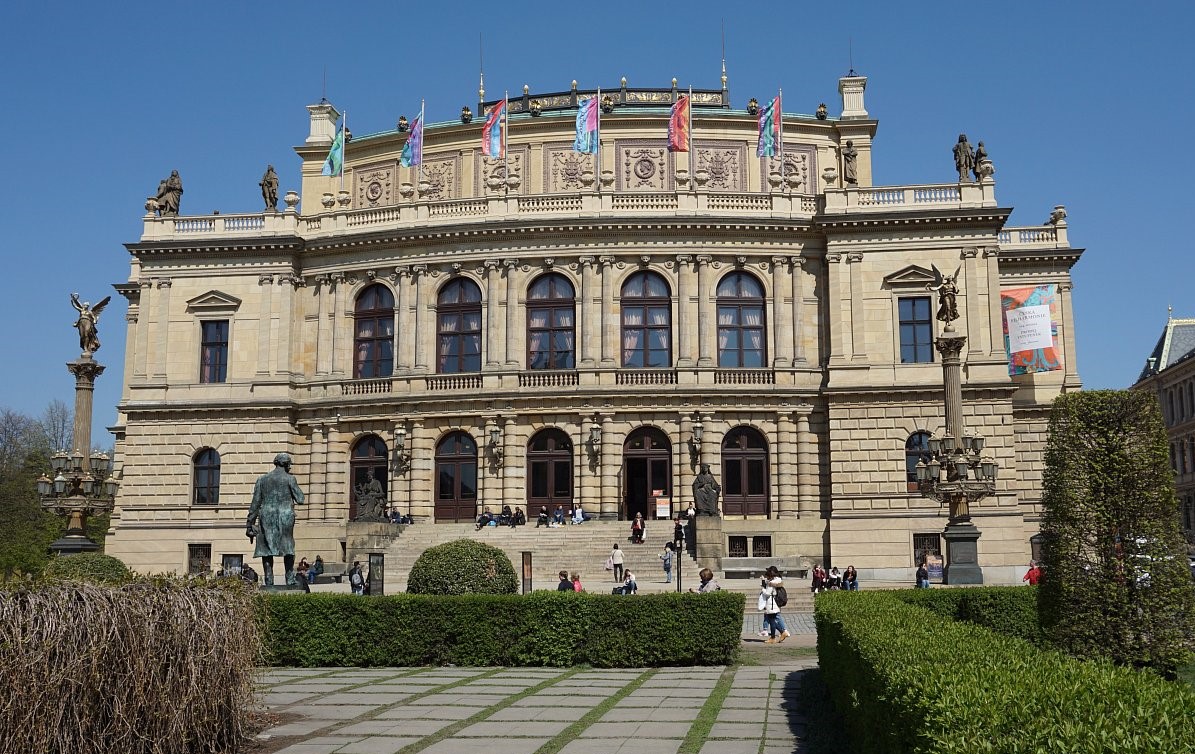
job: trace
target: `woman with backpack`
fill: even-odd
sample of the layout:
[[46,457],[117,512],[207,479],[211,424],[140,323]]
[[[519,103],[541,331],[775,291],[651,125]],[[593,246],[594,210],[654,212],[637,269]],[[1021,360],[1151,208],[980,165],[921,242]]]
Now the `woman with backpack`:
[[781,643],[791,635],[787,628],[780,610],[787,604],[788,597],[778,570],[775,566],[768,566],[761,581],[761,589],[758,601],[758,608],[763,614],[764,627],[769,629],[769,637],[766,643]]

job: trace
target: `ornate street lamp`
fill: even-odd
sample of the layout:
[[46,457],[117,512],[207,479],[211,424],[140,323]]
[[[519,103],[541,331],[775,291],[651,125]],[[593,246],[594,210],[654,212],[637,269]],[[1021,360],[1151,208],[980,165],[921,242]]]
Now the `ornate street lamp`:
[[968,432],[962,425],[961,353],[967,337],[956,332],[952,323],[959,318],[957,307],[957,274],[945,276],[934,266],[935,284],[926,288],[938,292],[939,304],[936,318],[946,324],[934,345],[941,356],[944,385],[945,434],[932,437],[927,442],[928,449],[917,463],[915,470],[919,491],[924,496],[949,505],[949,520],[944,532],[947,554],[944,580],[946,584],[983,584],[983,578],[977,557],[977,541],[981,533],[971,520],[970,506],[995,492],[998,465],[992,458],[982,455],[986,444],[983,437]]

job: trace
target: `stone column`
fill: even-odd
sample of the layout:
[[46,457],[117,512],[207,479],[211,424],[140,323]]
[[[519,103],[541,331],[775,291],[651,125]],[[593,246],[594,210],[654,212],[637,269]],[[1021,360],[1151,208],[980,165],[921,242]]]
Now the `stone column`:
[[327,460],[328,438],[329,429],[327,425],[317,424],[312,426],[311,452],[310,459],[310,478],[307,505],[309,513],[309,518],[317,518],[323,520],[328,519],[326,487],[327,483]]
[[506,342],[505,346],[506,364],[507,368],[518,368],[521,358],[517,349],[519,341],[517,334],[517,316],[519,295],[517,274],[519,259],[504,259],[502,263],[506,271]]
[[676,465],[677,471],[674,475],[676,479],[676,488],[674,492],[674,498],[677,502],[677,507],[681,512],[686,511],[689,503],[693,499],[692,488],[696,468],[692,461],[691,447],[690,443],[693,435],[693,418],[690,412],[683,411],[677,413],[677,420],[679,435],[677,442]]
[[406,431],[405,422],[399,421],[394,424],[387,440],[387,447],[391,457],[387,464],[389,476],[387,491],[390,506],[407,515],[412,515],[410,492],[410,487],[405,478],[398,473],[398,466],[393,459],[396,447],[396,439],[400,429]]
[[329,349],[331,361],[331,372],[334,376],[345,377],[344,358],[341,352],[343,344],[343,338],[340,334],[342,323],[341,319],[345,304],[344,299],[345,289],[348,283],[344,272],[332,273],[333,289],[333,302],[330,317],[330,332]]
[[598,471],[601,478],[601,496],[600,511],[601,519],[618,519],[621,506],[620,491],[618,486],[620,463],[618,439],[613,431],[613,413],[601,413],[600,418],[602,437],[600,447],[600,465]]
[[594,303],[595,288],[593,267],[596,261],[594,256],[581,256],[578,261],[581,267],[582,276],[579,339],[579,351],[580,355],[579,366],[584,367],[593,367],[596,363],[594,341],[595,322]]
[[412,265],[415,297],[415,314],[413,324],[412,338],[414,346],[414,362],[413,371],[417,373],[423,373],[428,371],[426,348],[424,342],[424,329],[430,327],[430,318],[427,300],[428,296],[426,279],[427,275],[427,266],[423,264]]
[[792,335],[793,325],[791,317],[792,307],[787,300],[792,298],[791,274],[786,274],[788,270],[788,258],[774,255],[771,259],[772,269],[772,301],[773,317],[772,321],[773,361],[773,368],[789,368],[793,362],[792,350],[793,340]]
[[805,277],[805,258],[800,256],[790,257],[792,282],[792,328],[793,350],[793,367],[803,366],[808,362],[804,347],[803,332],[804,323],[803,312],[805,293],[804,289]]
[[136,357],[133,376],[145,378],[148,374],[149,362],[150,329],[153,323],[152,307],[153,289],[152,280],[143,279],[139,282],[140,292],[138,308],[138,322],[136,334]]
[[[945,423],[947,432],[958,441],[964,434],[961,383],[961,352],[967,339],[953,330],[953,323],[949,323],[936,341],[936,348],[941,356],[944,385]],[[951,501],[951,521],[968,521],[970,517],[968,502],[964,499]]]
[[855,362],[862,362],[867,360],[865,333],[864,308],[864,285],[861,263],[865,256],[857,251],[847,254],[850,296],[849,307],[851,343],[851,360]]
[[332,305],[330,292],[331,282],[331,275],[320,275],[315,280],[319,288],[318,295],[316,355],[316,374],[323,376],[331,374],[332,364],[331,344],[332,338],[331,330],[333,313],[329,310]]
[[429,522],[434,520],[434,487],[433,483],[434,469],[434,438],[422,420],[414,420],[411,425],[411,430],[408,439],[411,458],[411,468],[409,472],[412,516]]
[[487,369],[495,369],[501,367],[501,362],[499,358],[498,343],[499,294],[497,281],[499,273],[500,261],[496,259],[486,259],[484,263],[486,274],[486,293],[487,311],[485,352]]
[[598,259],[602,267],[602,278],[601,313],[602,327],[601,350],[601,366],[606,367],[612,367],[616,365],[615,355],[618,325],[618,310],[613,301],[613,265],[616,259],[612,256],[603,256]]
[[[502,499],[504,504],[515,505],[517,494],[516,486],[518,477],[517,470],[518,466],[522,461],[521,455],[518,451],[519,439],[516,435],[516,424],[514,416],[507,416],[502,418],[503,426],[502,438],[503,456],[503,465],[501,471]],[[529,520],[534,516],[531,510],[526,510],[526,514]],[[519,503],[526,506],[526,497]],[[538,515],[538,511],[533,512]]]
[[90,470],[90,461],[94,387],[95,381],[104,371],[106,367],[93,360],[91,353],[86,351],[81,357],[66,364],[69,372],[76,377],[73,433],[72,438],[73,446],[66,451],[79,450],[82,454],[82,467],[85,472]]
[[694,358],[692,346],[692,331],[689,307],[691,294],[694,284],[692,277],[693,255],[677,255],[676,319],[673,329],[679,336],[678,350],[674,362],[677,367],[685,368],[692,367],[694,363]]
[[261,274],[258,279],[261,302],[258,321],[257,368],[257,375],[268,375],[271,371],[271,355],[272,305],[274,276],[270,274]]
[[979,357],[991,349],[986,342],[987,334],[983,325],[980,297],[981,286],[977,258],[979,250],[975,247],[963,247],[961,255],[965,288],[963,292],[967,317],[966,330],[969,335],[969,356]]
[[1002,306],[1000,298],[999,263],[999,247],[986,247],[983,252],[983,256],[986,261],[986,265],[988,300],[988,350],[987,355],[991,357],[1004,356],[1003,335],[1003,323]]
[[400,266],[395,268],[396,301],[395,308],[395,331],[398,345],[395,349],[395,372],[400,375],[409,375],[413,362],[415,334],[412,325],[412,317],[410,309],[411,289],[411,270],[409,266]]
[[332,521],[342,521],[350,519],[351,507],[349,460],[352,434],[341,429],[338,423],[331,425],[327,438],[326,477],[325,483],[326,499],[325,509]]
[[[774,518],[799,518],[799,492],[797,488],[801,478],[797,456],[799,441],[795,411],[787,409],[777,412],[777,480],[786,480],[778,485],[778,504]],[[788,480],[796,480],[795,484]]]
[[302,323],[302,314],[295,311],[295,293],[296,279],[293,273],[281,273],[277,278],[279,289],[280,299],[277,341],[275,345],[275,359],[274,374],[288,376],[292,373],[291,344],[292,321],[296,319]]
[[1068,388],[1078,388],[1081,383],[1077,368],[1077,360],[1074,327],[1074,318],[1071,291],[1073,286],[1069,283],[1058,284],[1059,307],[1061,323],[1059,337],[1062,342],[1064,367],[1064,385]]
[[797,406],[796,413],[797,498],[798,517],[816,517],[820,515],[820,481],[819,464],[816,445],[813,440],[810,427],[810,417],[813,411],[813,405],[806,403],[802,403]]
[[[167,376],[168,364],[168,346],[170,338],[170,292],[172,281],[168,277],[156,280],[158,291],[157,297],[158,312],[157,321],[154,377],[165,380]],[[233,372],[234,362],[230,359],[228,372],[230,378]],[[230,350],[229,357],[233,356]]]
[[714,361],[711,355],[713,343],[717,336],[716,325],[716,292],[710,289],[709,268],[713,258],[709,255],[696,255],[697,271],[698,332],[699,367],[714,367]]

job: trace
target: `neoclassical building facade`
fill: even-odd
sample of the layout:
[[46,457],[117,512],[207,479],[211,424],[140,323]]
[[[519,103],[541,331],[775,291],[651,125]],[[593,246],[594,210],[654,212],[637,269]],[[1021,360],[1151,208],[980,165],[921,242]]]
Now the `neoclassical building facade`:
[[[694,92],[692,152],[669,152],[666,123],[677,89],[613,89],[597,155],[572,152],[576,103],[594,92],[569,91],[511,100],[507,155],[497,160],[482,155],[480,120],[427,125],[420,167],[398,164],[409,131],[354,136],[347,144],[343,177],[320,175],[340,114],[328,103],[309,106],[309,135],[299,147],[303,184],[278,212],[145,218],[127,282],[115,286],[129,301],[125,382],[116,430],[121,487],[106,548],[139,570],[179,571],[250,555],[243,520],[255,479],[279,450],[289,451],[306,497],[295,529],[301,553],[339,561],[359,493],[380,487],[389,505],[422,525],[473,520],[481,507],[582,506],[604,520],[687,509],[701,464],[709,464],[722,489],[721,558],[770,557],[855,565],[866,577],[907,578],[924,555],[940,550],[947,510],[917,493],[912,470],[929,434],[943,432],[942,369],[935,352],[934,269],[958,272],[965,419],[1001,468],[996,494],[972,508],[986,580],[1018,579],[1036,532],[1048,406],[1054,395],[1080,387],[1074,348],[1070,270],[1082,252],[1069,245],[1064,211],[1039,227],[1009,228],[991,176],[959,182],[946,159],[943,184],[875,186],[871,158],[877,123],[864,108],[865,77],[841,79],[842,109],[837,118],[784,113],[782,156],[756,157],[757,117],[730,107],[727,89]],[[1054,325],[1060,370],[1010,377],[1004,344],[1000,290],[1044,283],[1058,286]]]

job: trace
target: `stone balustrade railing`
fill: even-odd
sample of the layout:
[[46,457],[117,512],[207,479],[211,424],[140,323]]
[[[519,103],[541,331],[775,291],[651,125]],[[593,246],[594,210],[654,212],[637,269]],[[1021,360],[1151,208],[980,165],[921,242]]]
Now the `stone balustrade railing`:
[[295,235],[301,220],[294,210],[289,209],[282,212],[266,212],[254,214],[217,214],[200,216],[159,217],[147,214],[144,218],[142,241],[170,240],[185,240],[198,237],[209,238],[229,238]]
[[825,190],[825,213],[829,215],[857,212],[898,212],[913,209],[966,208],[997,207],[993,181],[986,180],[978,183],[967,183],[858,188],[830,189]]
[[1048,249],[1069,248],[1066,222],[1061,222],[1057,224],[1048,224],[1041,226],[1017,227],[1007,227],[998,233],[998,242],[1002,248]]

